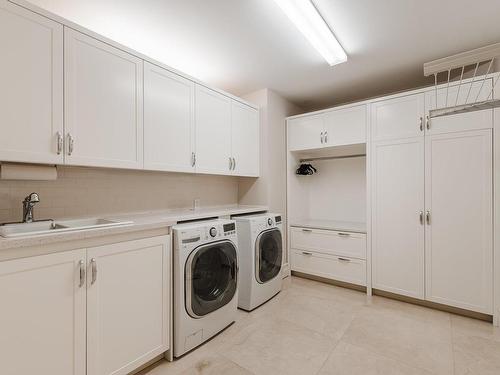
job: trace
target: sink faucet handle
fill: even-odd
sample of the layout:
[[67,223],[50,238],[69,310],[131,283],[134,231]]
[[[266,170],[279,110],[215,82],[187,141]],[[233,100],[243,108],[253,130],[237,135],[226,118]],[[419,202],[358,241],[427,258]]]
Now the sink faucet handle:
[[37,193],[33,192],[26,197],[24,201],[28,203],[38,203],[40,201],[39,196]]

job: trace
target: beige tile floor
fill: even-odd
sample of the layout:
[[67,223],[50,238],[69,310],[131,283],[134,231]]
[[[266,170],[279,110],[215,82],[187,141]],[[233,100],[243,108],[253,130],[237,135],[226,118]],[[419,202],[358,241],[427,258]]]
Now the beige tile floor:
[[500,329],[494,328],[492,324],[447,313],[375,296],[369,302],[363,293],[295,277],[285,279],[284,290],[272,300],[250,313],[240,311],[236,322],[217,336],[197,349],[172,363],[162,362],[142,372],[149,375],[195,375],[199,374],[222,375],[334,375],[397,375],[401,374],[452,375],[500,375]]

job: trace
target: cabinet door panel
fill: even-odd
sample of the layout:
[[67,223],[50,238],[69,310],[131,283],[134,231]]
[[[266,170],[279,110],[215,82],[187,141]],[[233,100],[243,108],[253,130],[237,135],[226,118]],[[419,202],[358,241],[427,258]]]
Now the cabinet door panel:
[[232,127],[231,131],[232,143],[232,153],[235,163],[235,167],[233,171],[233,175],[258,177],[260,168],[260,130],[259,111],[240,103],[232,101]]
[[[142,60],[102,42],[65,27],[65,101],[66,157],[66,164],[76,165],[123,168],[142,168],[143,152],[143,75]],[[70,136],[74,141],[74,148],[70,151]]]
[[196,171],[201,173],[224,174],[228,175],[232,173],[230,169],[231,145],[231,99],[210,89],[197,85],[196,90],[195,118],[196,124]]
[[0,262],[0,298],[1,302],[0,337],[0,365],[2,374],[16,375],[35,374],[66,375],[85,375],[86,307],[85,285],[80,286],[79,261],[85,262],[85,250],[77,250],[69,252],[39,256]]
[[408,137],[422,136],[424,131],[420,129],[420,122],[424,115],[424,105],[425,99],[424,94],[415,94],[391,99],[384,100],[377,102],[371,104],[372,111],[371,121],[372,131],[372,141],[407,138]]
[[170,297],[170,263],[169,236],[164,236],[115,244],[88,249],[89,273],[87,280],[87,319],[88,323],[87,352],[87,375],[116,375],[127,374],[157,356],[169,349],[169,316],[168,309]]
[[325,115],[321,114],[317,115],[306,116],[289,120],[288,125],[288,134],[289,150],[292,151],[314,149],[323,147],[322,134],[325,131],[324,116]]
[[424,299],[424,225],[420,221],[420,213],[424,208],[424,137],[395,141],[390,141],[374,143],[372,149],[372,203],[372,253],[373,287],[379,289],[416,298]]
[[146,169],[180,172],[194,172],[193,158],[194,146],[194,83],[173,73],[152,64],[145,62],[144,70],[144,164]]
[[493,260],[492,237],[492,142],[491,130],[481,130],[426,137],[426,208],[430,213],[430,222],[426,227],[426,298],[431,301],[488,314],[492,314],[492,268]]
[[366,105],[331,111],[325,115],[325,128],[327,133],[325,143],[328,147],[333,146],[356,144],[366,142]]
[[63,26],[57,23],[3,0],[0,0],[0,47],[3,55],[0,61],[0,133],[0,160],[22,162],[63,164],[63,153],[57,154],[57,147],[58,134],[63,137]]

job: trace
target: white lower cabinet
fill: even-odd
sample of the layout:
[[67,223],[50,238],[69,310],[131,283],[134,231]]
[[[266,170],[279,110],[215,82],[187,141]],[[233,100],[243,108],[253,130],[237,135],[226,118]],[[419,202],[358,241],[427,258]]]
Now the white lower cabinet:
[[1,303],[0,324],[0,366],[2,374],[16,375],[37,374],[64,375],[116,375],[127,374],[169,349],[170,305],[170,236],[159,236],[97,247],[0,262],[0,299]]
[[290,243],[291,251],[291,266],[293,271],[301,272],[306,274],[318,276],[358,285],[366,286],[366,235],[362,233],[344,232],[311,228],[292,227]]
[[85,249],[0,262],[0,373],[12,375],[40,374],[61,375],[86,375],[85,355],[86,335],[86,294],[84,276],[80,282],[80,269],[84,271],[85,267],[86,251]]
[[109,245],[88,249],[89,274],[87,281],[87,375],[117,375],[126,374],[155,357],[168,350],[169,325],[168,316],[170,286],[169,277],[170,263],[168,243],[165,237],[161,242],[156,238],[146,239]]

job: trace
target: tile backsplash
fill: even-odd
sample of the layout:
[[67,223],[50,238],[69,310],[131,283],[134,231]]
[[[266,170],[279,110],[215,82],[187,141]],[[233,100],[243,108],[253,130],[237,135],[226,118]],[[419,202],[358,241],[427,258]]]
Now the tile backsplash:
[[54,181],[0,181],[0,222],[20,221],[22,214],[22,199],[31,192],[39,193],[41,202],[35,206],[35,215],[36,219],[89,216],[152,210],[159,209],[192,208],[194,199],[199,199],[199,206],[230,205],[238,203],[238,178],[229,176],[221,176],[108,169],[69,167],[58,167],[58,179]]

